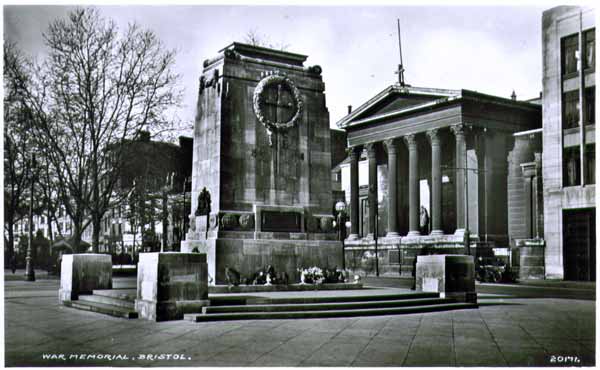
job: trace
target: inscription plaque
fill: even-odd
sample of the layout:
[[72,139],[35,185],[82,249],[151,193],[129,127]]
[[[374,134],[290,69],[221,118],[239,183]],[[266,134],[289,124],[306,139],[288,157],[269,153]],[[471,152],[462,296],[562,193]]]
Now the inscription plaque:
[[261,211],[261,230],[267,232],[301,232],[301,214],[294,212],[265,211],[264,211]]

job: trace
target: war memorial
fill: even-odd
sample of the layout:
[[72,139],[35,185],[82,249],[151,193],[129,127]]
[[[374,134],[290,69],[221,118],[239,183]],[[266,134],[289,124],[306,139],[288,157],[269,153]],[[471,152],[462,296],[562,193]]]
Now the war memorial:
[[[59,302],[72,307],[158,321],[188,319],[197,321],[240,318],[232,312],[258,310],[249,317],[276,318],[346,316],[398,313],[408,310],[452,309],[476,307],[473,256],[461,255],[464,246],[450,250],[440,247],[435,256],[420,256],[414,267],[418,292],[402,296],[382,296],[373,300],[392,300],[382,307],[379,303],[364,303],[373,299],[367,292],[349,301],[345,311],[336,306],[312,307],[313,313],[303,313],[306,309],[294,305],[269,309],[281,313],[261,313],[264,308],[210,308],[220,300],[211,300],[208,293],[362,289],[359,277],[344,269],[344,245],[335,229],[331,177],[331,148],[329,118],[320,66],[303,66],[307,56],[238,43],[234,43],[221,50],[217,56],[204,62],[204,70],[199,80],[197,115],[194,131],[191,226],[180,252],[141,253],[137,268],[136,295],[123,297],[113,291],[111,261],[109,255],[77,254],[63,258]],[[257,301],[277,305],[277,300],[252,298],[241,305]],[[307,277],[310,269],[318,271],[319,277]],[[121,305],[130,309],[111,309],[112,305]],[[226,312],[222,315],[206,316],[212,312]],[[351,234],[347,240],[355,240],[357,235]]]
[[244,276],[250,276],[263,266],[273,265],[276,271],[286,271],[293,282],[298,280],[297,268],[315,266],[342,267],[342,247],[333,228],[333,206],[330,175],[331,167],[329,114],[325,103],[324,86],[319,66],[304,67],[306,56],[235,43],[220,51],[217,57],[205,61],[198,94],[197,116],[194,131],[194,150],[192,188],[192,210],[197,210],[201,190],[207,188],[211,201],[210,210],[192,215],[191,227],[181,252],[190,252],[195,249],[208,255],[209,273],[219,283],[225,283],[225,266],[235,268]]

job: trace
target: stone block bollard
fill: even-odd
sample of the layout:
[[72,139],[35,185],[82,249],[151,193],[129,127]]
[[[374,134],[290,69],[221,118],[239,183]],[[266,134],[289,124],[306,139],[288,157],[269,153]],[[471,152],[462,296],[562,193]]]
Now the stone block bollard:
[[166,253],[141,253],[138,265],[137,286],[137,298],[135,302],[135,308],[141,318],[156,321],[178,320],[183,318],[184,313],[201,312],[202,307],[208,305],[208,272],[206,254],[195,253],[164,252]]
[[61,265],[61,275],[59,293],[59,303],[62,304],[73,300],[77,300],[80,294],[91,294],[94,289],[112,289],[112,263],[111,256],[106,254],[71,254],[69,255],[63,255]]
[[526,279],[544,279],[545,275],[545,241],[542,239],[516,239],[516,245],[519,250],[519,279],[525,280]]
[[427,256],[418,256],[416,268],[416,290],[427,292],[439,292],[441,298],[452,298],[458,301],[463,302],[477,303],[477,296],[475,290],[475,275],[474,260],[473,256],[461,255],[429,255]]

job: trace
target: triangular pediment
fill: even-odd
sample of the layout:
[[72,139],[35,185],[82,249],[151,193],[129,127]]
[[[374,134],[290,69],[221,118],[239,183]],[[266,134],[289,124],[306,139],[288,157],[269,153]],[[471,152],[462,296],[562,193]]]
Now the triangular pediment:
[[417,106],[429,102],[434,101],[440,98],[439,96],[423,95],[396,93],[392,93],[384,99],[356,117],[356,119],[362,119],[383,114],[401,110],[411,107]]
[[392,85],[381,92],[345,117],[340,120],[337,124],[340,128],[351,126],[356,122],[361,122],[368,119],[404,111],[435,103],[448,98],[460,96],[460,91],[424,88],[406,86]]

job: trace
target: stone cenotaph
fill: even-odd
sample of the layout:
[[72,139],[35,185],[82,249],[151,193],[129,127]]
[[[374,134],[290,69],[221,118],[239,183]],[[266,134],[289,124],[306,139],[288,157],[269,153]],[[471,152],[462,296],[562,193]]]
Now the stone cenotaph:
[[[182,246],[182,252],[196,251],[207,254],[208,272],[216,284],[226,283],[225,267],[239,270],[243,280],[269,264],[278,272],[287,272],[291,282],[299,282],[298,268],[312,267],[333,268],[342,266],[342,244],[335,238],[331,177],[331,159],[329,115],[325,100],[324,87],[320,66],[304,67],[305,55],[236,43],[221,49],[216,57],[206,60],[200,82],[194,134],[192,193],[192,213],[190,217],[190,229]],[[206,203],[210,198],[210,208]]]

